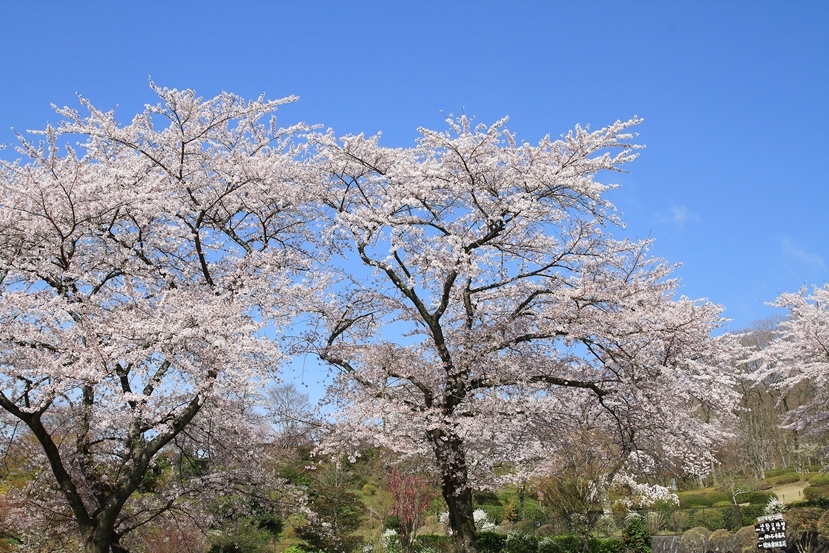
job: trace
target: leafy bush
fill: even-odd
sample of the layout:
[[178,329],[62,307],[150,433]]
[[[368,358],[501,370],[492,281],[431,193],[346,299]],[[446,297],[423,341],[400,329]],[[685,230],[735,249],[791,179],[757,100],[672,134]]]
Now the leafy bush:
[[480,509],[486,513],[488,521],[496,525],[504,522],[503,513],[503,508],[499,505],[486,504],[477,506],[476,509]]
[[510,534],[523,535],[535,535],[536,531],[538,527],[534,521],[525,519],[518,522],[513,525],[510,530]]
[[800,475],[796,473],[786,473],[778,476],[770,477],[767,476],[766,481],[769,485],[776,486],[798,482],[800,479]]
[[763,516],[764,509],[766,504],[753,504],[746,506],[742,506],[740,509],[741,513],[742,525],[755,525],[757,517]]
[[687,493],[679,495],[680,507],[684,509],[698,507],[710,507],[714,503],[707,496],[697,493]]
[[803,493],[806,499],[810,501],[810,502],[819,498],[829,498],[829,485],[825,485],[821,486],[810,486],[805,488]]
[[503,552],[507,537],[508,536],[492,532],[483,531],[478,533],[478,545],[481,553],[499,553]]
[[687,512],[683,511],[676,511],[671,514],[671,520],[670,522],[672,530],[676,533],[682,532],[690,528],[691,518]]
[[744,495],[740,497],[741,503],[749,503],[752,505],[766,505],[771,497],[778,497],[773,492],[767,491],[755,491]]
[[428,534],[420,535],[415,538],[414,545],[416,551],[432,551],[436,553],[451,553],[453,550],[453,545],[451,536]]
[[809,477],[808,482],[813,486],[824,486],[829,485],[829,473],[817,474]]
[[719,508],[710,508],[696,511],[694,518],[694,524],[697,526],[703,526],[712,531],[723,528],[725,525],[723,510]]
[[473,492],[473,501],[476,506],[489,505],[501,505],[500,499],[498,497],[493,491],[485,490],[477,490]]
[[651,535],[645,523],[640,517],[636,516],[628,519],[623,530],[623,539],[626,550],[635,553],[651,553]]
[[539,541],[538,549],[538,553],[581,553],[583,549],[582,540],[575,536],[557,536],[545,538]]
[[718,501],[712,504],[713,507],[718,508],[729,507],[733,505],[731,501]]
[[683,533],[680,542],[684,549],[689,553],[705,553],[708,540],[711,534],[710,530],[704,527],[695,527]]
[[537,526],[545,524],[550,522],[548,514],[543,511],[536,505],[530,504],[526,504],[524,508],[524,514],[523,518],[526,520],[532,520]]
[[539,539],[532,535],[526,535],[510,534],[507,538],[503,552],[506,553],[536,553],[538,549]]
[[625,541],[618,539],[590,539],[590,553],[623,553],[625,550]]
[[731,499],[730,495],[722,491],[718,490],[706,490],[703,494],[714,504],[720,502],[724,502],[731,503]]

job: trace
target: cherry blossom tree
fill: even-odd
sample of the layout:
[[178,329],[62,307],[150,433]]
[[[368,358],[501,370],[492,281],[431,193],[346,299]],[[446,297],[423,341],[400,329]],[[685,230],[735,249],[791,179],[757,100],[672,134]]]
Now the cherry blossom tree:
[[796,430],[815,435],[826,432],[829,427],[829,333],[829,284],[821,287],[815,287],[809,296],[804,288],[797,293],[787,293],[780,295],[772,305],[788,310],[788,316],[777,326],[774,338],[769,346],[753,357],[760,357],[766,365],[755,372],[756,378],[784,391],[791,391],[806,384],[811,388],[811,400],[803,403],[786,414],[787,423]]
[[[86,552],[125,551],[121,538],[177,504],[179,494],[135,494],[160,456],[208,412],[221,413],[223,435],[245,440],[250,401],[284,356],[276,345],[261,332],[268,324],[277,332],[292,314],[296,273],[308,266],[303,246],[307,241],[292,135],[301,127],[282,128],[260,121],[294,99],[245,101],[227,92],[206,101],[191,92],[152,87],[161,99],[125,125],[81,98],[87,116],[68,108],[57,110],[65,121],[44,131],[43,144],[22,138],[18,150],[28,161],[3,163],[0,179],[0,406],[34,435],[51,474],[51,488],[41,487],[31,499],[41,512],[63,513],[75,524]],[[17,520],[24,533],[41,532],[25,525],[34,519],[31,511]],[[69,135],[81,135],[80,146],[60,148]],[[201,444],[195,450],[204,455],[211,449]],[[203,488],[218,479],[202,478]]]
[[326,300],[318,303],[306,338],[320,357],[338,370],[331,394],[340,403],[339,430],[330,440],[331,447],[367,440],[405,454],[430,453],[435,461],[457,552],[478,552],[472,506],[472,487],[484,484],[490,467],[510,461],[520,471],[524,446],[537,459],[539,440],[530,440],[528,423],[539,410],[551,415],[587,399],[606,413],[604,420],[626,454],[654,445],[693,469],[707,466],[714,433],[692,412],[700,407],[721,408],[730,397],[729,380],[710,334],[720,324],[720,308],[707,302],[675,297],[678,284],[667,265],[647,256],[647,243],[615,239],[608,230],[621,224],[605,194],[615,186],[596,181],[598,172],[617,171],[636,156],[629,131],[639,120],[619,122],[594,132],[580,127],[557,140],[546,137],[536,146],[517,142],[501,121],[491,126],[473,126],[467,117],[449,121],[448,133],[420,129],[421,137],[413,148],[389,148],[379,145],[379,137],[318,135],[312,139],[322,198],[330,223],[330,246],[345,260]]

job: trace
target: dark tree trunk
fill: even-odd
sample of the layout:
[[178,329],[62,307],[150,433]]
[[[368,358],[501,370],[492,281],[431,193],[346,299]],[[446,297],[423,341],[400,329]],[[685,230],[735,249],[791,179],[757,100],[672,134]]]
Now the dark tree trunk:
[[447,504],[450,525],[455,553],[479,553],[477,541],[477,533],[474,521],[472,501],[472,491],[468,484],[468,473],[461,439],[453,435],[448,435],[440,431],[435,431],[429,434],[432,439],[433,448],[441,473],[441,487],[442,495]]

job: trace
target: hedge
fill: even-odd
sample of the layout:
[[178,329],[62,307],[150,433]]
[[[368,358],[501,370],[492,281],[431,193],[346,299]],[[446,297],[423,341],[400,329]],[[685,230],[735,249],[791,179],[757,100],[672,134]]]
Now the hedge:
[[776,486],[798,482],[800,479],[800,475],[796,473],[788,473],[777,476],[769,477],[767,475],[766,482],[772,486]]
[[713,503],[711,499],[702,494],[694,493],[679,494],[680,507],[684,509],[699,507],[710,507]]
[[784,474],[791,473],[795,473],[795,469],[790,467],[785,468],[765,470],[764,473],[767,479],[770,477],[776,477]]
[[[478,543],[481,553],[582,553],[583,547],[582,538],[575,536],[560,536],[539,538],[535,536],[506,535],[485,531],[478,534]],[[617,539],[602,539],[590,538],[588,544],[590,553],[624,553],[625,549],[624,541]],[[417,541],[424,546],[429,546],[436,551],[441,550],[430,541],[428,545],[422,538],[443,538],[449,543],[448,538],[444,536],[420,536]]]
[[777,496],[773,492],[767,491],[755,491],[741,496],[737,499],[742,503],[749,503],[753,505],[761,505],[765,506],[772,497],[776,498]]
[[810,501],[816,500],[820,498],[829,498],[829,485],[825,485],[821,486],[809,486],[804,489],[803,493],[806,499]]
[[816,487],[829,485],[829,473],[822,474],[818,473],[818,474],[811,476],[808,480],[811,485]]

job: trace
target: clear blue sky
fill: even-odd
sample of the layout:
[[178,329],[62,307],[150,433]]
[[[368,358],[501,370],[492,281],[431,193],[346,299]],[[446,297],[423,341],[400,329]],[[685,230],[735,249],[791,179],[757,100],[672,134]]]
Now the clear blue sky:
[[443,129],[445,115],[464,112],[487,124],[507,114],[520,139],[534,142],[547,133],[559,135],[578,123],[597,127],[636,115],[643,117],[639,141],[647,146],[611,197],[623,215],[630,237],[655,237],[654,254],[682,264],[683,294],[723,304],[735,330],[774,312],[763,303],[805,285],[823,285],[829,278],[829,2],[698,1],[670,2],[305,1],[289,2],[127,2],[2,2],[0,12],[0,142],[14,142],[14,129],[40,128],[57,119],[49,104],[77,106],[77,92],[101,108],[115,108],[125,122],[154,96],[147,86],[148,74],[161,86],[192,89],[207,97],[226,89],[246,97],[300,95],[300,102],[281,110],[285,122],[323,123],[341,133],[383,131],[386,145],[411,145],[419,125]]

